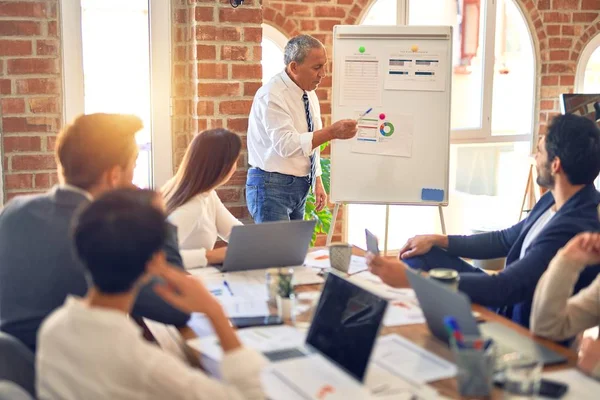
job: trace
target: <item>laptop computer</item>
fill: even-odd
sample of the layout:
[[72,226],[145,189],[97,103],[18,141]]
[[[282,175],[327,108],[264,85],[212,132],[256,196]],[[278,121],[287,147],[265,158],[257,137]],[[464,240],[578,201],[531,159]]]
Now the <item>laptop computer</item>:
[[407,277],[417,297],[429,328],[433,335],[444,342],[449,343],[449,334],[446,329],[443,320],[445,316],[454,316],[461,330],[464,335],[485,336],[493,339],[497,348],[497,355],[499,359],[504,355],[512,353],[518,353],[530,356],[539,360],[545,365],[551,365],[566,362],[567,358],[562,355],[500,323],[490,322],[478,324],[472,313],[470,300],[465,294],[453,291],[436,281],[425,277],[414,271],[408,269]]
[[340,276],[337,272],[331,271],[328,275],[309,330],[304,345],[300,347],[264,353],[266,357],[273,362],[299,357],[303,357],[314,353],[318,353],[358,381],[363,382],[371,354],[387,307],[388,301]]
[[231,233],[225,259],[223,264],[211,265],[223,272],[241,271],[277,267],[298,266],[303,265],[314,230],[316,223],[315,219],[305,221],[289,221],[271,222],[259,224],[234,226]]

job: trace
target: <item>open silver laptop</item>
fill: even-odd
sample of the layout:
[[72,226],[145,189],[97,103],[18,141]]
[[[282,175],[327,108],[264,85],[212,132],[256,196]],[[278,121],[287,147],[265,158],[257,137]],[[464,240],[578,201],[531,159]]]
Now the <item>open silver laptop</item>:
[[530,338],[522,335],[510,328],[499,323],[490,322],[478,324],[472,313],[470,300],[465,294],[448,289],[445,285],[427,278],[412,270],[407,270],[407,277],[417,297],[429,328],[433,335],[445,342],[449,342],[449,335],[444,324],[444,316],[454,316],[461,330],[464,335],[484,336],[492,338],[497,347],[497,355],[499,359],[504,355],[511,353],[518,353],[527,355],[542,361],[544,365],[548,365],[566,362],[567,358],[536,342]]
[[303,265],[314,230],[316,221],[309,220],[307,221],[291,221],[271,222],[259,224],[234,226],[231,233],[225,259],[222,265],[212,265],[223,272],[227,272],[279,267],[298,266]]
[[371,354],[387,307],[388,301],[340,276],[333,270],[328,275],[319,301],[304,345],[300,347],[264,353],[266,357],[272,361],[277,361],[319,353],[359,382],[363,382]]

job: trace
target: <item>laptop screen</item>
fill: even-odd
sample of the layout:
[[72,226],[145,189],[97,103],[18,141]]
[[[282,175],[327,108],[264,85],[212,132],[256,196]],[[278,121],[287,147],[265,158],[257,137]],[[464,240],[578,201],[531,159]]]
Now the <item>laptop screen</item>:
[[306,341],[310,345],[358,380],[363,381],[368,362],[387,306],[387,301],[364,289],[349,282],[331,272],[327,279],[314,316]]

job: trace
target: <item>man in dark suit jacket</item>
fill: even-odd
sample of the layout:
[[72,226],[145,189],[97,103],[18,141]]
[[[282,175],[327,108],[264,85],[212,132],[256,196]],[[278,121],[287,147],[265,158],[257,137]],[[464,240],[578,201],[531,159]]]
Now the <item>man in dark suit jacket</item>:
[[[539,185],[550,189],[537,203],[526,219],[505,230],[469,236],[424,235],[411,238],[400,251],[400,261],[367,255],[372,272],[381,277],[384,282],[397,287],[408,286],[404,268],[408,266],[427,271],[432,268],[441,267],[454,269],[460,273],[459,290],[468,295],[473,302],[496,309],[498,313],[528,328],[534,292],[538,281],[557,251],[579,232],[600,230],[597,207],[600,202],[600,194],[592,184],[600,171],[600,130],[592,121],[573,115],[562,115],[554,118],[545,137],[541,138],[538,144],[536,158]],[[498,274],[490,275],[458,258],[487,259],[506,257],[506,268]],[[576,291],[589,285],[600,271],[600,266],[588,268],[580,277],[576,287]]]
[[[99,195],[114,188],[131,186],[137,154],[135,135],[142,127],[141,120],[133,116],[102,114],[93,114],[79,117],[59,134],[56,145],[56,156],[62,183],[44,194],[18,197],[9,202],[0,214],[0,330],[17,338],[30,348],[35,351],[38,328],[43,320],[53,311],[64,303],[66,296],[70,294],[84,296],[88,288],[84,269],[75,255],[71,235],[71,223],[78,209]],[[172,307],[155,294],[149,284],[140,291],[132,315],[146,317],[160,322],[184,327],[190,316]],[[183,268],[178,249],[176,227],[171,225],[165,250],[168,260],[172,265]]]

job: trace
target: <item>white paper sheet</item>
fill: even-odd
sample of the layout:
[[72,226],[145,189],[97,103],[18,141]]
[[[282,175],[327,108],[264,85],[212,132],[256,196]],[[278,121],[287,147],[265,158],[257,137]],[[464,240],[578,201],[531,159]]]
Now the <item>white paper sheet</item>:
[[292,359],[274,363],[264,369],[262,375],[262,383],[268,398],[275,400],[313,399],[318,400],[360,400],[372,398],[367,388],[355,380],[321,356],[317,354],[304,357]]
[[395,334],[383,336],[378,338],[372,357],[372,362],[392,373],[410,381],[421,384],[454,377],[456,376],[457,370],[455,365],[428,351],[423,349],[404,338]]
[[386,63],[384,85],[385,90],[440,91],[445,90],[446,80],[446,72],[448,68],[447,64],[445,51],[430,51],[426,49],[421,49],[414,51],[409,48],[394,47],[389,49],[389,55]]
[[365,385],[375,399],[413,400],[417,399],[422,400],[439,399],[437,392],[433,387],[409,381],[391,373],[375,364],[371,363],[367,372],[365,380]]
[[[317,250],[307,254],[305,261],[305,266],[314,268],[327,269],[331,267],[330,263],[329,254],[328,250]],[[348,274],[352,275],[360,272],[368,270],[368,267],[365,258],[360,256],[352,255],[350,264]]]
[[[569,387],[567,393],[560,400],[587,400],[598,399],[600,396],[600,383],[594,379],[587,376],[576,369],[566,369],[566,370],[544,373],[543,378],[561,382],[567,384]],[[540,399],[548,399],[545,397],[540,397]]]
[[345,57],[343,66],[340,86],[341,88],[340,105],[344,106],[353,105],[358,105],[368,107],[380,106],[382,103],[382,95],[381,84],[379,76],[379,60],[373,56],[366,56],[356,55]]
[[[274,351],[297,347],[301,346],[305,340],[305,333],[290,326],[282,325],[283,326],[265,327],[257,327],[242,329],[238,330],[238,335],[242,343],[246,346],[260,352]],[[204,355],[219,362],[222,358],[222,349],[216,336],[212,335],[202,338],[197,338],[187,341],[188,345],[202,353]]]
[[[352,147],[352,152],[356,153],[371,154],[402,157],[412,157],[412,153],[414,129],[414,116],[410,114],[401,114],[377,111],[374,114],[380,118],[376,121],[366,120],[361,120],[361,135],[357,135],[353,140]],[[377,129],[373,130],[371,125],[377,125]]]
[[412,290],[412,293],[407,295],[397,294],[390,302],[384,318],[384,326],[395,326],[417,324],[425,323],[425,318],[414,293]]

